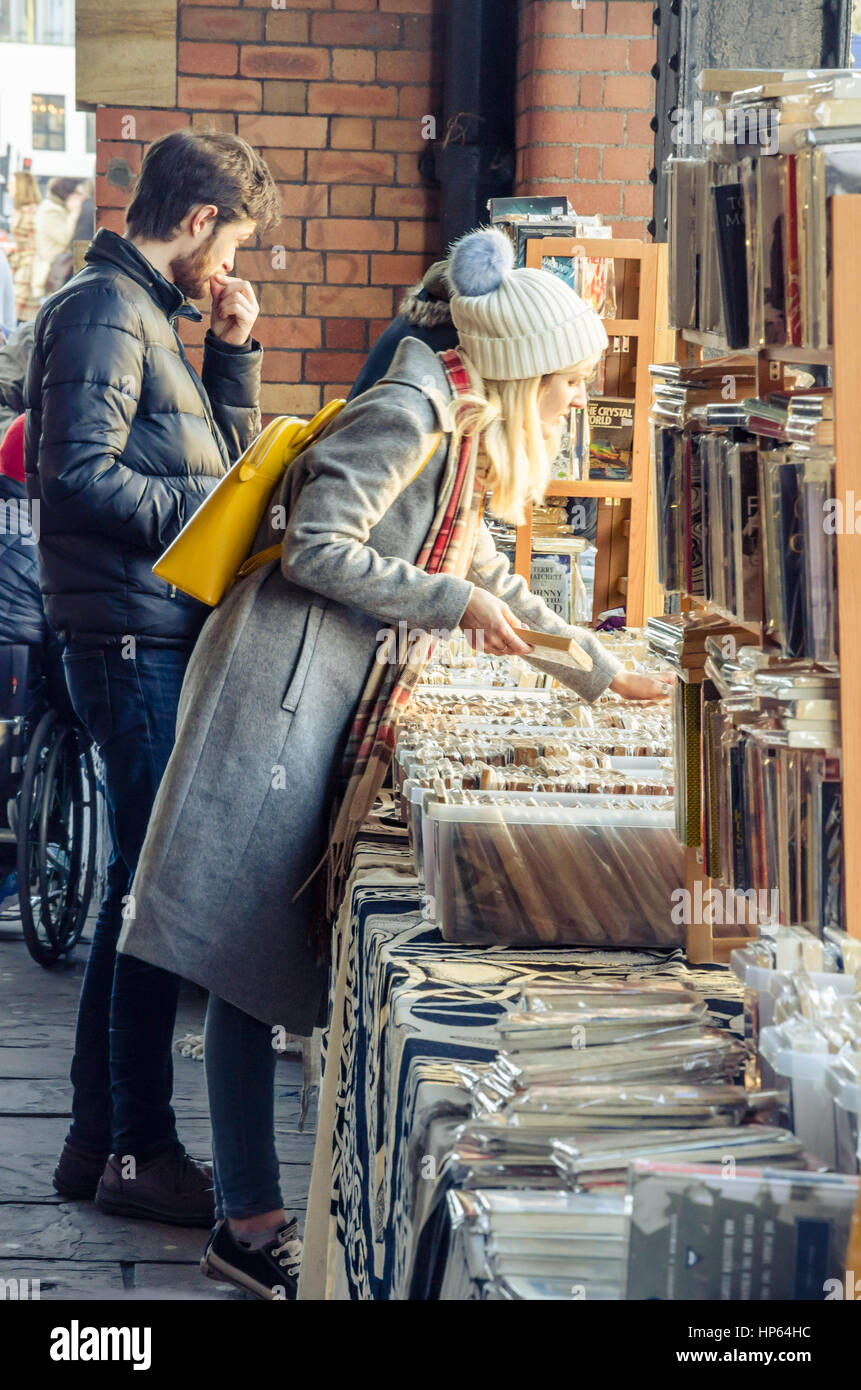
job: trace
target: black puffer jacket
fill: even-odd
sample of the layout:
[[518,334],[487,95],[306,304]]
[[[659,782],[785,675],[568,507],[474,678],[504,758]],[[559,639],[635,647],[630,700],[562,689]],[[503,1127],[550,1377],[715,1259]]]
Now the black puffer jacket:
[[30,510],[25,485],[0,474],[0,508],[3,514],[0,529],[0,644],[19,644],[43,648],[47,643],[50,635],[43,609],[39,583],[37,552],[37,528],[31,525]]
[[260,429],[259,397],[262,351],[257,343],[232,348],[207,333],[201,380],[186,359],[175,325],[177,316],[200,320],[200,312],[125,239],[102,228],[88,248],[85,268],[44,304],[38,316],[27,387],[26,466],[29,495],[39,506],[41,583],[50,622],[64,638],[87,643],[113,643],[131,635],[148,644],[181,645],[193,643],[208,610],[151,573],[153,563]]

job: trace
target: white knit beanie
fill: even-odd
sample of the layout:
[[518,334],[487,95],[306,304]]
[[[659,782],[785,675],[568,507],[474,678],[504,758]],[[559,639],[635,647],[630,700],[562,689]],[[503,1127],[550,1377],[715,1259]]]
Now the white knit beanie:
[[496,228],[479,228],[460,239],[451,249],[447,274],[452,290],[450,309],[462,348],[484,378],[499,381],[524,379],[561,371],[604,350],[609,342],[599,315],[556,275],[544,270],[514,267],[514,249],[508,237]]

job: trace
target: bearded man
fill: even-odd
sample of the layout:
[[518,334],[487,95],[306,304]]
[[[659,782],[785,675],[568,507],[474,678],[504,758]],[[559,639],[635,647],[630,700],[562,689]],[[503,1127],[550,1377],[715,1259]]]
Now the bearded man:
[[[130,888],[154,799],[173,745],[178,701],[188,659],[208,610],[152,574],[152,565],[259,431],[262,348],[250,335],[259,310],[251,284],[232,276],[236,248],[281,219],[277,188],[264,162],[246,142],[233,135],[178,131],[148,148],[122,236],[101,228],[89,246],[84,269],[44,303],[38,315],[27,386],[26,462],[29,497],[38,505],[40,580],[49,622],[61,638],[66,679],[74,709],[103,758],[113,851],[82,989],[71,1075],[74,1091],[71,1126],[53,1180],[63,1197],[92,1200],[112,1214],[209,1227],[213,1219],[212,1172],[190,1158],[177,1137],[173,1110],[171,1049],[179,985],[177,977],[115,951],[123,918],[135,909]],[[192,302],[209,293],[211,307],[200,378],[187,360],[176,326],[178,319],[202,320]]]

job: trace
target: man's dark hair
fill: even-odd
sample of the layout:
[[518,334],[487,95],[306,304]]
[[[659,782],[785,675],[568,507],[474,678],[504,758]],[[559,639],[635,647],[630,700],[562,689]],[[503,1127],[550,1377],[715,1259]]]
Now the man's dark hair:
[[218,215],[213,228],[247,218],[256,222],[259,232],[281,220],[282,211],[277,187],[264,161],[243,138],[229,133],[201,133],[180,129],[150,144],[143,159],[134,197],[126,213],[126,228],[131,237],[168,241],[175,235],[183,219],[193,207],[205,204],[217,205]]
[[48,192],[64,201],[79,188],[79,180],[69,177],[56,177],[50,181],[48,188]]

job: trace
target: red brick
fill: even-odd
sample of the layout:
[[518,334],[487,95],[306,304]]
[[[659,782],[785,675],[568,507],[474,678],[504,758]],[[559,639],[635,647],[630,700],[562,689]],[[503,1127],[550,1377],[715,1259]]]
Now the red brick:
[[537,127],[541,144],[622,144],[624,139],[624,118],[622,113],[598,112],[576,110],[571,112],[548,111]]
[[312,252],[292,252],[287,259],[287,273],[292,281],[297,281],[309,283],[322,283],[324,279],[324,262],[323,257],[320,253]]
[[407,83],[429,83],[440,66],[433,51],[417,51],[395,50],[379,52],[377,58],[377,76],[380,81]]
[[602,74],[585,74],[580,77],[579,105],[584,108],[602,109],[604,104],[603,92],[604,78]]
[[375,125],[374,140],[376,149],[399,151],[414,150],[418,151],[424,143],[422,136],[421,123],[416,120],[376,120]]
[[649,218],[653,215],[654,190],[651,184],[647,182],[640,184],[627,186],[624,191],[624,211],[629,216],[639,216]]
[[358,351],[365,351],[367,338],[367,321],[363,319],[350,319],[330,318],[325,320],[325,340],[327,348]]
[[[255,330],[255,334],[264,346],[287,346],[285,339],[289,334],[288,330],[282,330],[280,325],[303,314],[303,298],[304,288],[301,284],[281,283],[266,283],[261,286],[260,298],[261,314],[267,325],[265,329],[268,336],[268,341]],[[263,321],[258,321],[262,330],[264,326]],[[286,277],[289,271],[281,273]]]
[[120,235],[125,231],[124,211],[118,209],[98,207],[96,213],[96,223],[99,228],[104,227]]
[[[414,186],[422,182],[422,176],[419,170],[419,160],[422,150],[417,148],[407,153],[397,154],[396,159],[396,182],[401,185]],[[419,141],[423,148],[425,142]]]
[[333,400],[346,400],[352,388],[353,381],[346,383],[340,383],[334,382],[325,384],[322,389],[323,399],[323,405],[327,404]]
[[271,247],[259,250],[253,250],[242,248],[237,249],[236,275],[256,283],[269,282],[282,282],[287,277],[292,280],[301,278],[292,268],[295,257],[304,253],[291,252],[289,258],[291,271],[282,268],[276,269],[274,263],[274,254]]
[[567,145],[534,147],[524,150],[521,175],[523,179],[535,180],[548,179],[559,180],[569,183],[574,180],[575,149]]
[[331,253],[326,256],[326,281],[331,284],[341,284],[364,285],[368,284],[370,259],[368,255],[355,254]]
[[626,143],[631,144],[649,146],[651,149],[654,145],[654,134],[650,126],[651,117],[649,113],[629,113],[626,117]]
[[439,0],[379,0],[379,7],[381,11],[395,11],[399,13],[412,13],[431,14],[435,12]]
[[[593,0],[587,0],[582,9],[583,19],[583,34],[598,35],[606,33],[607,27],[607,4],[602,1],[602,3],[593,3]],[[610,3],[615,3],[615,0],[610,0]]]
[[330,136],[330,144],[333,149],[347,149],[370,150],[372,146],[373,132],[373,126],[371,120],[366,120],[350,117],[333,117],[331,121]]
[[326,142],[327,124],[325,118],[316,117],[255,115],[251,116],[239,115],[239,133],[255,147],[268,145],[317,149],[324,147]]
[[269,243],[272,247],[283,246],[289,251],[301,249],[303,245],[303,221],[298,218],[285,218],[267,232]]
[[332,52],[332,75],[337,81],[356,82],[373,82],[376,75],[376,58],[373,50],[342,48],[334,48]]
[[307,293],[308,298],[307,311],[314,314],[319,313],[324,316],[375,317],[392,317],[392,290],[344,285],[331,285],[323,287],[309,286]]
[[621,208],[621,185],[594,183],[582,183],[578,181],[575,191],[577,211],[584,214],[602,213],[611,215],[618,214]]
[[654,6],[646,0],[611,0],[608,9],[607,24],[606,28],[608,33],[629,35],[638,34],[651,34],[653,27],[652,13]]
[[601,155],[601,148],[583,146],[578,149],[577,160],[577,175],[578,179],[589,181],[597,181],[600,175]]
[[232,75],[237,72],[238,50],[236,44],[180,42],[178,49],[178,72],[213,76],[224,75]]
[[[593,105],[578,95],[579,81],[577,74],[536,74],[531,86],[534,98],[531,104],[540,111],[554,107],[573,109],[580,105]],[[582,82],[594,81],[594,78],[584,77]],[[602,79],[598,78],[599,85]]]
[[300,181],[304,179],[306,155],[304,150],[297,150],[285,148],[263,148],[258,151],[266,163],[274,179],[278,181]]
[[[262,370],[262,381],[267,382],[278,382],[295,383],[302,381],[302,351],[286,351],[272,350],[272,345],[268,345],[263,355]],[[278,322],[279,330],[283,330],[284,325],[297,322],[296,320],[280,319]],[[319,319],[315,322],[319,328]],[[255,330],[255,335],[260,339]]]
[[533,20],[530,32],[546,35],[572,35],[581,33],[583,25],[583,9],[577,8],[567,0],[544,0],[542,4],[532,6]]
[[384,87],[373,84],[357,84],[321,82],[309,88],[309,112],[314,113],[338,115],[377,116],[394,115],[397,110],[398,93],[395,87]]
[[427,257],[422,254],[400,254],[380,255],[376,254],[372,256],[371,273],[371,282],[375,285],[392,285],[402,287],[413,283],[422,277],[428,265]]
[[539,38],[536,42],[535,71],[573,72],[594,71],[602,72],[625,71],[627,63],[627,44],[625,40],[582,36],[573,38]]
[[283,184],[279,186],[283,209],[286,216],[307,217],[324,217],[328,215],[329,209],[328,201],[329,195],[328,184]]
[[97,175],[95,186],[95,192],[96,202],[99,207],[125,208],[131,200],[132,188],[121,188],[109,182],[107,178],[101,175]]
[[309,249],[336,250],[350,250],[360,246],[364,250],[391,250],[394,245],[394,222],[356,219],[333,219],[329,220],[309,220],[306,225],[306,244]]
[[244,46],[241,56],[241,70],[244,76],[258,77],[308,79],[315,80],[327,78],[330,72],[330,59],[327,50],[308,47],[277,46],[268,43],[262,47]]
[[377,188],[375,195],[375,212],[378,217],[428,218],[434,216],[438,212],[439,191],[417,187],[415,188]]
[[262,84],[257,81],[245,81],[234,78],[221,78],[179,77],[178,82],[178,105],[182,107],[194,107],[208,109],[222,109],[230,111],[257,111],[262,105]]
[[310,182],[376,184],[391,183],[394,175],[394,163],[392,155],[364,150],[349,151],[324,150],[308,152],[307,177]]
[[434,15],[404,15],[402,19],[403,33],[403,48],[408,49],[436,50],[441,56],[444,50],[444,15],[441,11]]
[[187,0],[180,8],[180,31],[183,38],[247,41],[258,41],[263,39],[263,14],[246,9],[231,8],[227,9],[191,6],[192,0]]
[[439,252],[440,224],[435,221],[400,221],[398,225],[397,242],[397,249],[401,252],[420,252],[426,255],[435,255]]
[[371,47],[377,49],[397,46],[401,36],[399,17],[374,14],[351,14],[340,12],[336,14],[312,16],[311,43],[327,46]]
[[628,45],[628,71],[634,73],[649,73],[657,58],[657,43],[655,39],[648,40],[631,40]]
[[400,90],[398,114],[402,118],[416,118],[420,120],[427,115],[434,115],[438,131],[442,125],[441,97],[439,84],[432,85],[404,86]]
[[98,107],[96,114],[96,129],[97,139],[141,141],[148,143],[174,130],[188,127],[190,123],[189,115],[183,111],[145,110],[116,107]]
[[140,170],[142,154],[142,145],[132,141],[119,141],[99,140],[97,144],[97,162],[96,167],[97,173],[102,174],[106,173],[109,161],[113,159],[125,160],[132,175],[137,174]]
[[632,147],[634,148],[607,148],[604,152],[602,170],[602,178],[607,181],[620,181],[634,183],[647,180],[652,161],[652,153],[646,148]]
[[[299,349],[315,349],[320,347],[322,343],[322,328],[320,319],[302,316],[298,317],[285,317],[279,318],[279,326],[284,347]],[[272,379],[296,379],[286,378],[271,378]]]
[[199,133],[235,133],[236,117],[232,112],[193,112],[192,117],[192,128]]
[[[332,0],[278,0],[278,10],[332,10]],[[262,7],[268,9],[272,7],[272,0],[244,0],[245,6],[257,8]]]
[[330,188],[329,205],[330,216],[358,217],[363,218],[372,216],[373,186],[352,186],[348,185]]
[[263,79],[263,110],[275,114],[305,114],[307,110],[307,97],[308,83],[301,81],[291,81],[279,79]]
[[271,42],[286,43],[307,43],[309,35],[309,20],[307,15],[281,11],[269,14],[266,18],[266,39]]
[[305,358],[305,379],[309,382],[326,382],[343,381],[344,377],[354,380],[364,365],[365,353],[329,352],[309,352]]
[[377,0],[334,0],[334,7],[336,10],[357,11],[373,11],[377,9]]
[[371,319],[368,324],[369,330],[369,346],[373,347],[376,342],[382,334],[390,325],[390,319],[385,318],[381,319]]
[[622,76],[608,75],[604,83],[604,103],[607,108],[642,109],[652,109],[654,102],[654,83],[650,77],[629,75]]
[[261,389],[261,408],[265,417],[266,413],[296,415],[307,418],[312,416],[319,410],[321,403],[321,391],[318,385],[296,385],[282,386],[269,384]]

